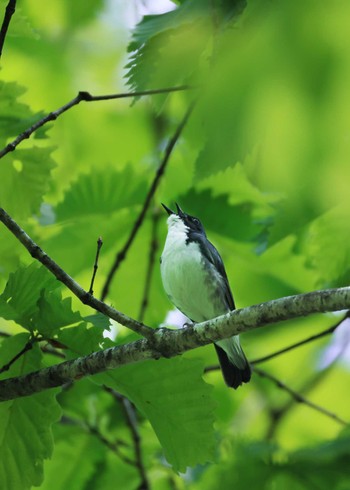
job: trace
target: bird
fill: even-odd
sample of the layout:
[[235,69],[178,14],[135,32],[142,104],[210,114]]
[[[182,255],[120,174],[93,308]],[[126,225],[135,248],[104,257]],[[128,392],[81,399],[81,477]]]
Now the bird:
[[[212,319],[235,309],[235,305],[223,261],[218,251],[208,239],[204,227],[199,219],[184,212],[176,202],[176,213],[162,203],[163,207],[168,215],[167,221],[168,231],[160,261],[161,276],[164,289],[172,304],[186,316],[193,323],[197,323]],[[224,380],[227,386],[237,389],[243,383],[249,382],[251,375],[251,368],[240,344],[239,336],[235,335],[227,339],[219,340],[214,343]]]

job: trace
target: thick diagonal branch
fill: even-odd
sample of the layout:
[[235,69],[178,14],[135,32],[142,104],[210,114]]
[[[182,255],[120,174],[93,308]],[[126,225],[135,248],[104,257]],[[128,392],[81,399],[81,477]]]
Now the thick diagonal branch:
[[317,291],[305,294],[287,297],[233,311],[212,320],[178,330],[158,329],[150,340],[145,339],[93,353],[88,356],[69,361],[23,376],[0,381],[0,401],[8,400],[42,391],[51,387],[56,387],[85,376],[148,359],[156,359],[160,357],[173,357],[190,350],[212,342],[261,327],[269,324],[317,313],[350,309],[350,287],[341,288]]
[[153,335],[154,330],[118,311],[94,297],[86,291],[40,248],[27,234],[6,212],[3,208],[0,208],[0,219],[4,224],[16,237],[24,246],[32,256],[44,265],[58,280],[64,284],[79,298],[81,302],[88,305],[112,319],[113,319],[143,336],[148,337]]

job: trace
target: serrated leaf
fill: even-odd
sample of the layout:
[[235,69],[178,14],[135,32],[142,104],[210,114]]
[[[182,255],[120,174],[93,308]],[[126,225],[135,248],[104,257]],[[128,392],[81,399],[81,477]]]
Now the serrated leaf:
[[69,327],[62,330],[57,333],[57,340],[68,347],[69,351],[66,351],[67,356],[71,358],[77,357],[77,355],[86,355],[101,349],[104,340],[103,331],[100,327],[93,326],[89,326],[84,322],[83,322],[73,327]]
[[154,87],[163,87],[174,86],[188,80],[199,65],[203,55],[209,44],[211,28],[209,1],[205,0],[189,0],[175,10],[159,15],[145,16],[135,29],[132,40],[127,51],[133,52],[127,65],[128,71],[126,77],[130,86],[136,90]]
[[110,319],[106,316],[99,312],[98,313],[84,317],[84,320],[89,323],[93,324],[94,326],[99,328],[103,330],[109,330],[110,326],[111,326]]
[[52,290],[59,286],[58,282],[48,271],[45,267],[38,265],[35,261],[27,267],[20,267],[16,272],[11,273],[4,291],[0,297],[1,304],[0,311],[3,311],[6,315],[10,313],[10,309],[3,310],[5,303],[11,310],[13,314],[12,319],[25,328],[31,331],[35,326],[32,321],[37,313],[38,308],[37,304],[42,292],[45,288]]
[[308,261],[314,269],[319,275],[320,283],[330,286],[335,286],[339,287],[348,285],[350,280],[350,261],[349,224],[350,214],[345,206],[339,206],[321,216],[311,223],[305,235],[304,248],[307,255]]
[[[38,33],[34,30],[27,17],[23,13],[23,11],[20,6],[16,5],[15,15],[12,16],[9,28],[7,33],[6,38],[16,37],[25,38],[31,38],[38,39]],[[0,11],[3,12],[8,4],[8,0],[0,0]]]
[[112,372],[99,375],[93,378],[98,382],[110,386],[128,397],[149,420],[163,448],[166,458],[176,471],[184,472],[188,467],[214,460],[215,439],[213,426],[215,405],[212,395],[212,387],[204,382],[202,378],[203,370],[202,360],[188,359],[181,357],[168,360],[148,361],[138,364],[126,366]]
[[[1,146],[5,145],[9,137],[14,137],[21,133],[35,122],[41,119],[45,115],[42,113],[33,113],[27,105],[17,100],[22,94],[26,92],[26,89],[15,82],[8,82],[0,81],[0,142]],[[44,133],[47,129],[47,126],[43,129],[40,129],[34,133],[33,137],[38,138],[43,137]]]
[[[55,392],[51,390],[26,397],[0,403],[0,486],[7,490],[25,490],[30,488],[34,485],[40,485],[43,479],[43,461],[51,456],[53,449],[53,442],[51,430],[51,425],[60,417],[60,410],[55,398]],[[2,374],[1,378],[17,376],[40,369],[42,355],[38,346],[34,345],[31,350],[17,360],[7,372]],[[3,341],[0,350],[1,365],[5,364],[17,354],[24,346],[30,337],[26,334],[20,334]]]
[[52,335],[54,331],[62,327],[77,323],[82,320],[80,313],[72,311],[72,299],[68,298],[62,299],[62,295],[61,292],[56,290],[52,291],[42,290],[39,300],[37,302],[38,311],[33,317],[31,322],[33,326],[38,332],[44,336],[48,336]]
[[39,212],[43,197],[49,188],[49,183],[51,175],[51,170],[55,167],[55,163],[51,157],[52,148],[44,148],[34,147],[27,149],[18,149],[15,153],[6,155],[3,160],[0,170],[0,183],[1,205],[13,216],[23,218]]
[[147,190],[145,180],[135,173],[130,165],[119,171],[111,169],[105,169],[81,176],[71,186],[66,192],[63,201],[58,204],[55,211],[57,216],[58,221],[90,215],[110,213],[142,202]]

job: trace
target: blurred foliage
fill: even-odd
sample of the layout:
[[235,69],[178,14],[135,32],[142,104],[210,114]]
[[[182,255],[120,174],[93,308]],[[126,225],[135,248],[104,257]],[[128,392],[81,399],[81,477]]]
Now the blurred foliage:
[[[88,290],[99,235],[104,241],[94,290],[98,296],[116,254],[123,245],[138,214],[168,141],[192,99],[197,100],[195,109],[174,151],[151,207],[133,245],[112,284],[107,302],[136,319],[140,309],[148,264],[153,212],[160,213],[160,201],[172,206],[175,201],[202,220],[210,239],[217,245],[223,257],[238,307],[324,287],[349,285],[350,273],[349,194],[350,114],[347,107],[350,96],[350,4],[344,0],[329,3],[276,0],[180,0],[169,13],[144,15],[148,2],[54,0],[50,2],[23,0],[12,18],[1,60],[0,83],[0,149],[40,118],[71,100],[81,90],[102,94],[169,87],[185,83],[194,86],[188,91],[142,98],[82,103],[45,126],[0,161],[0,203],[60,266]],[[140,488],[140,473],[105,443],[117,444],[123,456],[134,459],[134,440],[121,405],[100,386],[104,384],[127,396],[135,404],[143,460],[152,489],[280,488],[345,490],[350,487],[348,468],[350,437],[336,422],[302,404],[292,404],[279,421],[273,414],[290,401],[288,395],[265,379],[254,376],[251,383],[234,392],[225,387],[218,371],[201,376],[203,366],[217,362],[210,346],[172,360],[148,361],[83,380],[58,392],[49,391],[0,405],[0,487],[5,489],[50,488],[91,489]],[[68,359],[137,339],[135,334],[84,307],[43,268],[36,265],[16,239],[2,225],[0,232],[0,331],[13,337],[0,336],[0,368],[20,352],[33,334],[43,336],[0,377],[16,376],[61,361],[51,352],[54,347]],[[350,421],[349,360],[343,359],[320,372],[320,358],[327,358],[330,340],[326,337],[271,360],[267,365],[270,372],[298,391],[310,387],[305,396]],[[319,315],[249,332],[241,337],[248,358],[255,359],[320,331],[339,321],[337,315]],[[171,306],[163,292],[157,261],[148,294],[145,323],[153,327],[163,324]],[[158,227],[158,257],[166,234],[165,217]],[[8,2],[0,0],[0,20]]]

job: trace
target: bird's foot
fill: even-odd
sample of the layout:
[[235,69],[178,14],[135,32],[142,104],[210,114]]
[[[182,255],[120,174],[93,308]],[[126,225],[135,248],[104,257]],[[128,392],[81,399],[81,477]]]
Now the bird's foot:
[[195,324],[194,322],[189,321],[184,323],[182,328],[193,328]]

